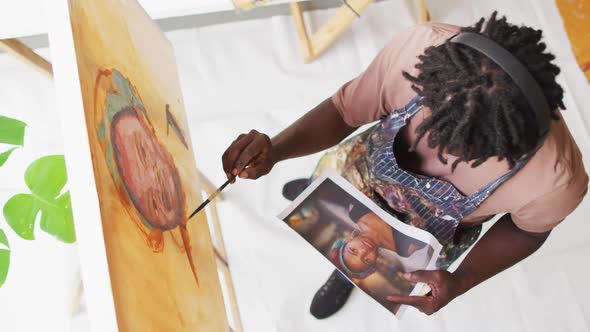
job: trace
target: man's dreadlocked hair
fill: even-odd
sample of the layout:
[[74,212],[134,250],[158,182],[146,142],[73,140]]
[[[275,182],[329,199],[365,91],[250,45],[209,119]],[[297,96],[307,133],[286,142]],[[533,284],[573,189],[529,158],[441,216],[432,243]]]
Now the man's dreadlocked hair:
[[[427,143],[430,148],[438,148],[438,157],[445,165],[447,161],[443,156],[443,150],[459,157],[452,165],[453,172],[460,161],[473,162],[472,167],[476,167],[492,156],[497,156],[501,160],[506,159],[512,169],[518,159],[538,145],[538,127],[535,114],[517,85],[512,80],[499,66],[482,54],[467,46],[447,41],[441,45],[427,48],[416,67],[421,72],[415,77],[404,71],[403,76],[413,83],[412,87],[422,98],[420,103],[430,108],[431,113],[417,129],[418,138],[412,147],[413,150],[422,138],[428,133]],[[565,109],[562,100],[564,91],[554,79],[560,71],[558,67],[550,62],[556,58],[552,54],[545,52],[546,46],[541,40],[543,31],[523,26],[519,27],[508,23],[505,17],[498,19],[495,11],[484,25],[484,17],[473,26],[462,28],[461,32],[472,32],[482,34],[493,40],[519,59],[540,85],[552,111],[551,118],[558,120],[558,108]]]

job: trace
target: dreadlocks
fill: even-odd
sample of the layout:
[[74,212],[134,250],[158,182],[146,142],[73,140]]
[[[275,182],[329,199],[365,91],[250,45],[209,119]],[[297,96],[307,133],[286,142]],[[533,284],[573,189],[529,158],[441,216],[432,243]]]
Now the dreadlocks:
[[[472,167],[476,167],[492,156],[497,156],[501,160],[506,159],[512,169],[518,159],[535,147],[538,142],[538,127],[534,113],[519,88],[499,66],[479,52],[463,45],[446,41],[443,45],[429,47],[419,58],[421,62],[415,66],[421,72],[415,77],[404,71],[403,76],[412,82],[412,88],[422,97],[421,104],[430,108],[431,113],[417,129],[418,138],[411,148],[415,149],[419,141],[428,133],[427,142],[430,148],[438,148],[438,157],[445,165],[448,161],[442,156],[445,150],[459,158],[452,165],[453,172],[460,161],[473,162]],[[545,51],[546,46],[541,40],[543,31],[524,26],[520,27],[508,23],[505,17],[498,19],[495,11],[484,25],[484,17],[473,26],[462,28],[461,32],[472,32],[481,34],[493,40],[518,58],[531,73],[542,89],[552,112],[551,117],[558,121],[558,108],[565,109],[562,100],[564,91],[554,79],[560,71],[558,67],[550,62],[556,57]]]

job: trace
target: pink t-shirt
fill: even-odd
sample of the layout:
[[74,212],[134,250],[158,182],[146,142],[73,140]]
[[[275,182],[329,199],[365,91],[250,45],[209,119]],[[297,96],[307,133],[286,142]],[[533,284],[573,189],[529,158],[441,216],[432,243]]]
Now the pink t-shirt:
[[[543,145],[524,167],[502,185],[470,215],[463,220],[461,224],[478,224],[499,213],[509,213],[517,226],[526,231],[535,232],[543,232],[552,229],[574,210],[580,203],[587,192],[588,176],[584,167],[581,154],[563,119],[552,121],[550,132]],[[419,61],[418,57],[430,46],[442,44],[461,29],[457,26],[435,23],[428,23],[414,26],[405,30],[394,37],[376,57],[367,69],[356,78],[348,82],[338,90],[331,99],[346,123],[355,127],[376,121],[382,116],[391,111],[405,106],[417,93],[411,89],[411,83],[402,76],[402,71],[406,71],[416,77],[418,70],[414,67]],[[476,168],[471,168],[467,163],[460,163],[454,173],[448,171],[453,160],[450,156],[447,166],[436,158],[436,151],[427,148],[426,139],[422,139],[415,151],[421,156],[430,156],[417,170],[422,174],[451,182],[463,194],[470,195],[509,170],[507,162],[492,158]],[[424,109],[414,115],[400,133],[410,144],[416,140],[415,130],[425,116]]]

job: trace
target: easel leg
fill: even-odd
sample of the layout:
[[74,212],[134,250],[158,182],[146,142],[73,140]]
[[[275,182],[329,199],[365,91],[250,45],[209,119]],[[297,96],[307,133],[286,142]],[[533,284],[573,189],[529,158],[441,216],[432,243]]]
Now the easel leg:
[[243,332],[243,328],[241,320],[238,306],[232,279],[231,278],[231,273],[228,266],[224,265],[222,262],[218,262],[218,266],[220,267],[225,279],[228,291],[228,295],[231,309],[234,320],[235,327],[234,327],[233,331],[239,332]]
[[[232,277],[229,267],[226,250],[225,246],[217,209],[216,200],[212,200],[209,204],[211,214],[209,219],[212,225],[212,230],[214,237],[214,251],[218,267],[221,271],[224,277],[225,282],[233,318],[235,326],[233,331],[238,332],[242,332],[243,328],[240,315]],[[197,169],[197,171],[201,181],[204,185],[203,190],[207,196],[212,193],[217,189],[205,175]]]
[[215,199],[209,205],[211,213],[211,219],[213,226],[213,230],[217,244],[214,248],[218,266],[221,270],[224,276],[225,283],[228,291],[228,296],[235,325],[234,331],[238,332],[242,332],[243,328],[240,315],[236,296],[230,269],[229,268],[227,257],[221,229]]
[[418,22],[421,23],[429,22],[431,19],[430,14],[428,10],[428,8],[426,4],[426,0],[417,0],[418,16]]
[[[338,8],[335,14],[315,33],[313,35],[311,39],[311,44],[314,51],[314,58],[320,55],[334,43],[337,39],[350,25],[354,20],[358,18],[357,15],[363,12],[369,4],[375,0],[347,0],[348,5],[345,4]],[[350,9],[353,8],[354,12]]]
[[304,61],[306,63],[310,62],[313,57],[313,51],[311,43],[308,36],[307,31],[303,17],[302,12],[301,4],[298,2],[292,2],[289,4],[291,13],[295,21],[296,28],[299,40],[303,55]]
[[343,32],[357,17],[357,14],[363,12],[368,5],[375,0],[347,0],[347,4],[343,4],[329,20],[316,32],[309,38],[303,17],[301,5],[297,2],[291,2],[290,5],[291,12],[295,20],[295,24],[303,54],[304,62],[309,63],[323,53]]
[[18,40],[16,39],[0,39],[0,49],[4,50],[4,51],[13,55],[47,75],[52,79],[53,77],[52,67],[50,63],[31,49]]
[[83,284],[81,275],[81,271],[78,269],[75,279],[76,288],[74,296],[72,300],[71,307],[71,312],[70,310],[71,318],[75,316],[80,312],[82,304]]

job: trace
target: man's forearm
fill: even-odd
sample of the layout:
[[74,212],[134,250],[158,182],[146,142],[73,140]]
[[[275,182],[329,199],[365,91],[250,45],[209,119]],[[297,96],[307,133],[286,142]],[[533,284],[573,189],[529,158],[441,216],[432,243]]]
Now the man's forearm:
[[478,284],[504,270],[527,257],[540,248],[547,238],[550,232],[542,233],[529,233],[521,230],[513,223],[509,214],[506,214],[489,230],[475,246],[458,268],[453,274],[457,279],[460,285],[457,296],[464,293]]
[[328,98],[312,110],[303,116],[272,139],[272,153],[276,163],[277,162],[288,159],[312,154],[333,146],[337,144],[353,132],[356,128],[351,127],[346,124],[336,109],[330,98]]

